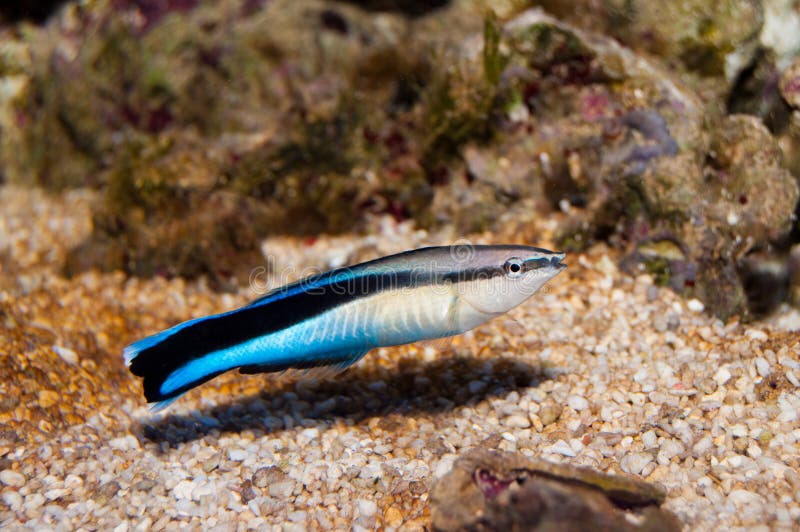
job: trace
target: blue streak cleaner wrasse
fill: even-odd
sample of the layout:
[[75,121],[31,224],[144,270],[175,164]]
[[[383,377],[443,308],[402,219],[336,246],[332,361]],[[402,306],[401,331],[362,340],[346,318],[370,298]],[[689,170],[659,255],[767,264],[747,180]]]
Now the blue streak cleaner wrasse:
[[276,289],[246,306],[226,313],[190,320],[129,345],[124,351],[125,361],[132,373],[143,378],[144,393],[147,400],[163,406],[190,389],[224,372],[238,368],[241,373],[255,373],[320,367],[343,368],[352,364],[373,348],[397,345],[460,334],[510,310],[529,298],[545,283],[566,267],[562,262],[564,254],[533,247],[512,245],[471,246],[460,245],[417,249],[316,275]]

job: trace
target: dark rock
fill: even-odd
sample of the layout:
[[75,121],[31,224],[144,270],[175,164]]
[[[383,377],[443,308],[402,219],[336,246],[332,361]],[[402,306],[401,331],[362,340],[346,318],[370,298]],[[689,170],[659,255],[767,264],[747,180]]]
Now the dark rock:
[[557,464],[500,451],[477,449],[467,453],[456,461],[451,472],[438,480],[431,490],[431,514],[434,530],[651,530],[676,531],[682,529],[678,519],[670,512],[660,507],[666,497],[663,489],[633,477],[608,475],[586,468]]
[[281,482],[286,481],[288,477],[287,474],[276,466],[271,466],[267,467],[259,468],[253,475],[251,484],[259,488],[268,488],[269,485]]
[[783,257],[760,253],[752,253],[742,259],[739,263],[739,274],[742,280],[744,290],[747,296],[750,310],[755,316],[762,316],[772,311],[781,303],[788,299],[790,286],[789,265],[788,261]]
[[94,501],[100,506],[104,506],[114,497],[120,489],[120,484],[114,480],[101,485],[95,490]]
[[397,12],[413,17],[422,16],[427,14],[448,4],[450,0],[337,0],[344,2],[353,3],[364,9],[374,11]]

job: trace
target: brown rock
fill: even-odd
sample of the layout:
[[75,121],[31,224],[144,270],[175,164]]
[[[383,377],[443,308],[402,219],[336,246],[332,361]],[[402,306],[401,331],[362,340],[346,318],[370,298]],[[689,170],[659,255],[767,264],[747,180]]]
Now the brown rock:
[[484,529],[489,530],[661,530],[665,531],[680,530],[680,523],[672,513],[659,507],[666,497],[663,489],[633,477],[607,475],[590,469],[548,462],[510,453],[484,449],[476,449],[466,454],[455,463],[451,472],[436,482],[431,491],[431,515],[434,528],[438,530]]
[[391,506],[385,511],[383,516],[385,524],[389,526],[396,527],[400,527],[403,523],[403,516],[400,510],[394,506]]

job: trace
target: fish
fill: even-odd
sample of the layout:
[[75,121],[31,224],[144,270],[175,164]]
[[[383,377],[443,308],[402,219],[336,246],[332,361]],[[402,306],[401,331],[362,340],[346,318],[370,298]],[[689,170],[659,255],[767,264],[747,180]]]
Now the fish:
[[564,269],[564,253],[523,245],[460,245],[420,248],[317,274],[277,288],[241,308],[184,322],[128,345],[123,352],[125,363],[134,376],[141,377],[145,399],[158,409],[167,405],[189,390],[231,370],[249,374],[325,368],[335,373],[349,367],[373,349],[447,337],[463,333],[507,312],[527,300],[548,281]]

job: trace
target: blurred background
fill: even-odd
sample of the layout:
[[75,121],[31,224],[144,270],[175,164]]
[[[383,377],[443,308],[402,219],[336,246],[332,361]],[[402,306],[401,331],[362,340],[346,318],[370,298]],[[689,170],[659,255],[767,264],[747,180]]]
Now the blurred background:
[[[374,217],[388,216],[427,229],[449,229],[454,237],[501,229],[512,220],[519,226],[552,219],[556,245],[572,252],[602,240],[621,251],[621,267],[633,273],[649,272],[658,283],[700,300],[719,317],[767,313],[782,303],[800,304],[800,233],[796,219],[800,165],[800,7],[786,0],[648,2],[635,0],[508,1],[454,0],[297,1],[279,0],[93,0],[6,3],[0,11],[0,181],[8,187],[37,187],[54,196],[91,190],[91,232],[63,258],[62,271],[68,276],[94,268],[144,277],[207,277],[216,290],[235,290],[263,260],[258,246],[265,236],[362,233]],[[536,239],[521,229],[519,240]]]

